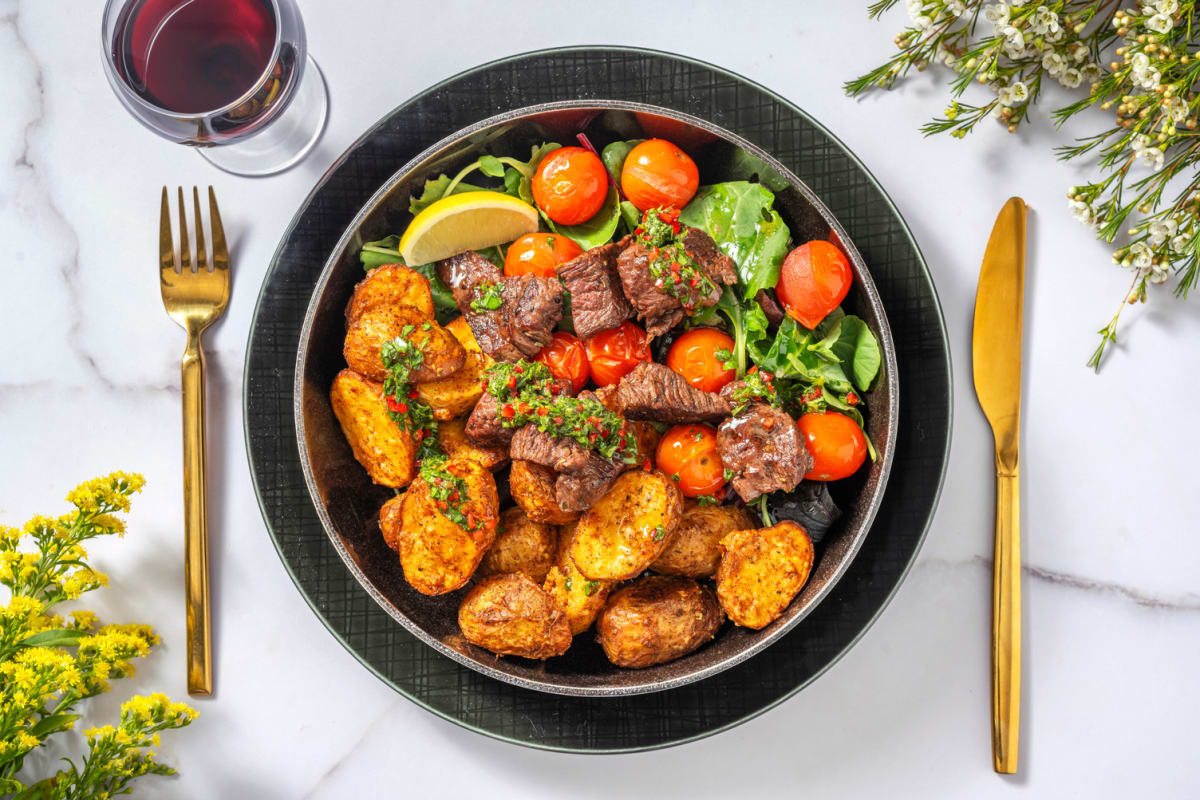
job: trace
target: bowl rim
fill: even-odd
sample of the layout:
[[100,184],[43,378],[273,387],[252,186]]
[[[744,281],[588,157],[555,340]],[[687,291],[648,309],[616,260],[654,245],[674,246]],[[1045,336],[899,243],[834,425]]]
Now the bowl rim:
[[398,184],[425,161],[470,136],[506,122],[516,122],[531,115],[564,110],[593,109],[641,112],[671,118],[709,132],[757,157],[780,174],[813,207],[834,232],[849,256],[856,281],[879,322],[879,335],[886,381],[884,388],[888,400],[887,431],[895,431],[899,417],[899,372],[893,337],[884,305],[862,256],[838,219],[802,179],[767,152],[738,134],[708,121],[668,107],[623,100],[581,98],[540,103],[510,109],[467,125],[426,147],[393,172],[361,206],[331,249],[309,298],[297,345],[293,384],[293,412],[299,460],[311,501],[328,539],[351,574],[377,605],[421,641],[460,664],[489,677],[519,687],[547,693],[580,697],[617,697],[664,691],[711,677],[756,655],[792,630],[824,600],[845,575],[871,529],[886,491],[895,450],[890,435],[881,450],[882,465],[865,511],[851,535],[851,541],[839,564],[818,592],[780,626],[726,658],[690,672],[665,679],[615,686],[589,686],[567,685],[515,675],[496,669],[430,635],[386,598],[357,565],[342,542],[320,497],[307,446],[303,407],[305,368],[317,309],[339,260],[366,219],[384,203]]

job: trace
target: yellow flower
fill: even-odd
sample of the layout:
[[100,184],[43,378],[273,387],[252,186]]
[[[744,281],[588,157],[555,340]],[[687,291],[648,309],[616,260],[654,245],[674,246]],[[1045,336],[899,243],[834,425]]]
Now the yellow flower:
[[110,514],[102,514],[92,518],[92,523],[103,530],[106,533],[111,534],[115,533],[120,537],[124,536],[126,529],[124,521]]
[[12,597],[8,605],[0,609],[0,620],[7,622],[27,623],[40,615],[43,610],[43,604],[35,598],[21,595],[17,595]]
[[96,616],[93,612],[85,610],[78,610],[70,613],[73,621],[72,627],[78,630],[88,631],[92,630],[96,627],[98,620]]
[[30,750],[37,746],[41,741],[24,730],[20,730],[16,732],[17,745],[17,749],[22,751],[26,750]]
[[141,475],[121,472],[115,472],[106,476],[85,482],[68,494],[66,500],[84,513],[106,513],[113,510],[128,511],[130,504],[129,495],[138,492],[143,488],[145,481]]

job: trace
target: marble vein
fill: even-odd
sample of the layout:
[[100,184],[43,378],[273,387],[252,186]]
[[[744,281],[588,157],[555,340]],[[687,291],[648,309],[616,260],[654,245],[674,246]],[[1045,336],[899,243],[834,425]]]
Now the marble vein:
[[[1036,580],[1067,588],[1093,593],[1115,595],[1142,607],[1159,610],[1190,612],[1200,611],[1200,597],[1193,593],[1187,593],[1171,596],[1156,595],[1114,582],[1088,578],[1034,565],[1025,564],[1022,569],[1025,574]],[[921,568],[952,568],[966,566],[981,566],[991,570],[993,559],[979,555],[966,560],[958,561],[936,558],[922,559],[917,566]]]
[[365,726],[359,736],[328,768],[304,794],[300,800],[307,800],[316,796],[321,787],[342,767],[347,760],[362,749],[368,738],[378,725],[386,719],[404,700],[397,699],[389,704],[373,719]]

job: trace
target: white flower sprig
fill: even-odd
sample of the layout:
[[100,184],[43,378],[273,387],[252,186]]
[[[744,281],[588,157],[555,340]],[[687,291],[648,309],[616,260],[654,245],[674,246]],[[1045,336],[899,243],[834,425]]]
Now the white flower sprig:
[[[1200,280],[1200,141],[1197,130],[1200,107],[1200,42],[1193,39],[1193,28],[1200,34],[1197,0],[1140,0],[1133,8],[1121,9],[1117,0],[1005,0],[906,0],[912,24],[895,38],[900,51],[882,66],[845,85],[852,96],[878,88],[891,88],[900,77],[936,62],[953,70],[952,101],[942,115],[921,128],[928,135],[945,132],[963,139],[984,118],[996,118],[1012,133],[1027,120],[1047,78],[1071,90],[1087,84],[1089,96],[1052,113],[1058,125],[1092,105],[1117,111],[1115,126],[1058,150],[1060,158],[1074,158],[1095,151],[1103,174],[1099,180],[1070,188],[1067,194],[1070,213],[1105,242],[1117,242],[1113,262],[1132,271],[1132,285],[1125,298],[1130,303],[1146,301],[1147,287],[1179,276],[1174,293],[1183,298]],[[1101,342],[1088,364],[1098,368],[1107,344],[1115,340],[1120,311],[1101,332]],[[968,103],[963,96],[973,84],[989,90],[980,104]],[[899,0],[879,0],[868,9],[874,18],[895,5]],[[1179,190],[1166,196],[1168,184]]]

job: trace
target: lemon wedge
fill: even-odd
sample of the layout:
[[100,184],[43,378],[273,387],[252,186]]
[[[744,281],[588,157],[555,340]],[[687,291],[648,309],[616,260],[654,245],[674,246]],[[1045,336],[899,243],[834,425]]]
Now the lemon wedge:
[[538,230],[538,213],[534,207],[512,196],[492,191],[475,191],[450,195],[435,202],[417,214],[403,234],[398,249],[407,266],[418,266],[441,260],[468,250],[478,250],[512,241],[521,236]]

